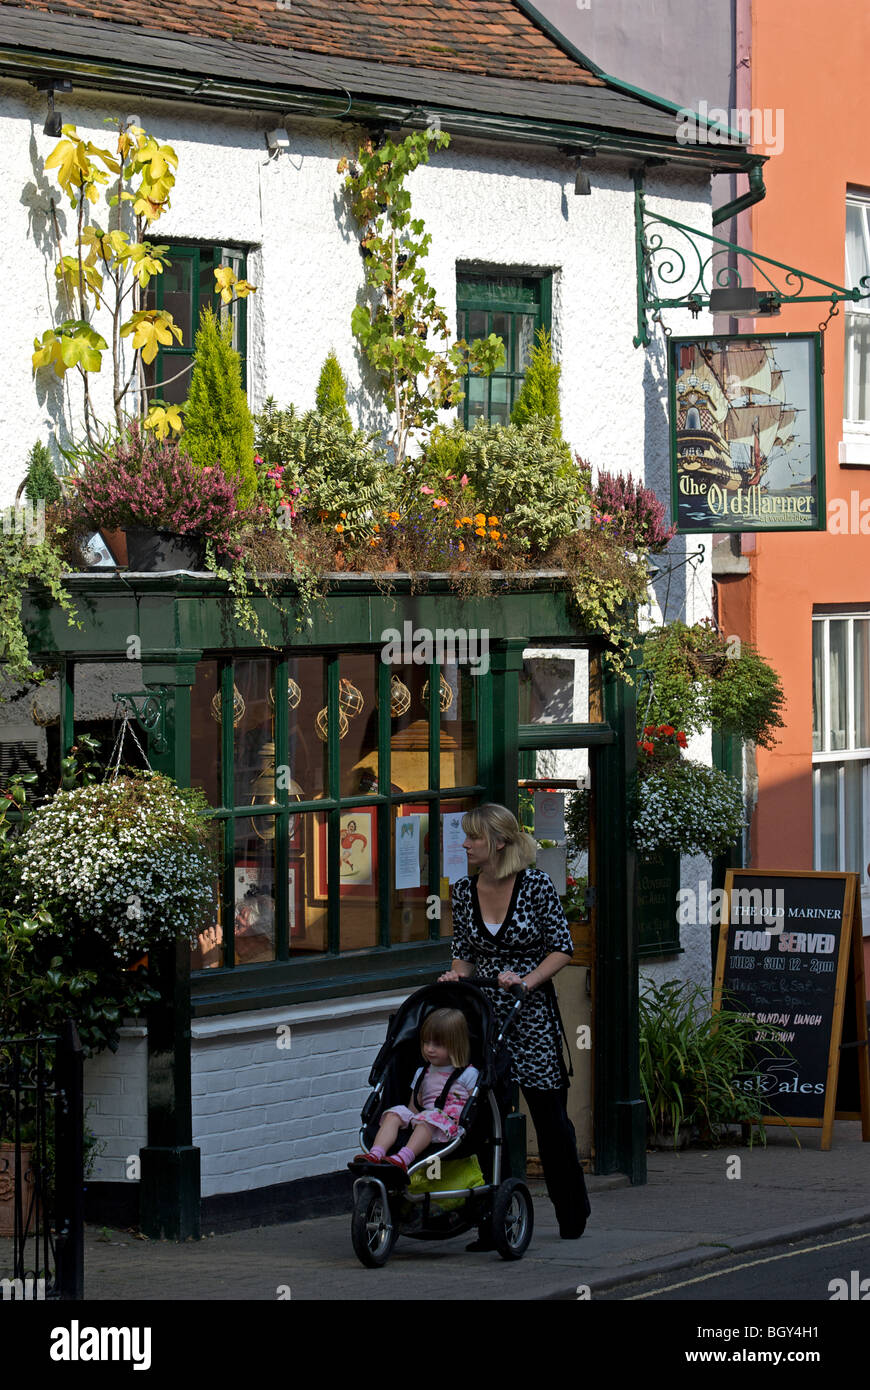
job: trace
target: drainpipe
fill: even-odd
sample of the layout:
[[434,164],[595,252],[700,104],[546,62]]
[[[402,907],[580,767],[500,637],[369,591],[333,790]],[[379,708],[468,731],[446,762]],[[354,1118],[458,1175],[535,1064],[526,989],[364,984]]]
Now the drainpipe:
[[763,200],[766,195],[766,190],[763,177],[763,167],[760,162],[749,170],[749,192],[720,207],[714,212],[712,220],[714,225],[718,225]]

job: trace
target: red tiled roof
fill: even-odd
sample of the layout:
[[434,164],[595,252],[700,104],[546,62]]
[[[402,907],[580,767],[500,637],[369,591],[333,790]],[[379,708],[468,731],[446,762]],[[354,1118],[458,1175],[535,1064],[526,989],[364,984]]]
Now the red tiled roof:
[[599,85],[601,80],[563,50],[512,0],[285,0],[281,6],[274,0],[180,0],[158,7],[149,0],[44,0],[0,0],[30,10],[130,25],[156,31],[269,46],[319,54],[462,73],[562,83]]

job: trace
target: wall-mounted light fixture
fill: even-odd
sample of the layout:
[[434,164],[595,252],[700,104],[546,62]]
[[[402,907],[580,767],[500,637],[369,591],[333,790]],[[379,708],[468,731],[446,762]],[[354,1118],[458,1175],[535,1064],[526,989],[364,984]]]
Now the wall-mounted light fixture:
[[55,110],[54,101],[55,93],[68,93],[72,91],[72,84],[70,80],[52,76],[37,79],[33,79],[32,85],[38,90],[45,93],[48,99],[48,115],[43,128],[43,134],[53,137],[59,137],[62,133],[63,118],[60,112]]
[[574,195],[579,196],[587,196],[591,194],[592,188],[588,172],[588,161],[596,156],[596,149],[589,147],[567,146],[560,146],[560,151],[574,162]]
[[592,190],[590,180],[588,174],[584,168],[582,160],[578,159],[576,163],[575,173],[574,194],[581,196],[590,195]]

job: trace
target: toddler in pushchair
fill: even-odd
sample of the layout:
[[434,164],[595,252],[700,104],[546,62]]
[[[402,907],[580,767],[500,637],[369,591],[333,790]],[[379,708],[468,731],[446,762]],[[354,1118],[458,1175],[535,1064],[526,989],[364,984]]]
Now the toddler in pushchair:
[[[361,1113],[360,1141],[364,1151],[348,1165],[355,1175],[352,1238],[355,1253],[364,1265],[378,1268],[386,1263],[399,1235],[424,1240],[452,1238],[478,1227],[484,1248],[494,1248],[505,1259],[521,1259],[534,1231],[531,1196],[522,1181],[501,1178],[504,1165],[503,1114],[507,1107],[510,1061],[503,1039],[525,1000],[522,987],[514,987],[515,1005],[501,1032],[489,1001],[477,985],[496,985],[496,980],[443,982],[422,988],[409,997],[390,1020],[387,1036],[372,1067],[369,1083],[374,1088]],[[445,1017],[444,1010],[458,1011],[466,1021],[464,1027]]]

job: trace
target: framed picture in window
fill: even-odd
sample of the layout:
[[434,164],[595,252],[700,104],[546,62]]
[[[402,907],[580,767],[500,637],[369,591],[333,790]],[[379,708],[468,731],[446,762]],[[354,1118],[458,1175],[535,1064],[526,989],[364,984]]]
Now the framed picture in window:
[[[342,898],[374,899],[377,895],[377,813],[375,808],[358,808],[341,814],[339,838],[339,893]],[[322,901],[328,897],[328,820],[318,818],[315,833],[314,877],[314,898]]]

